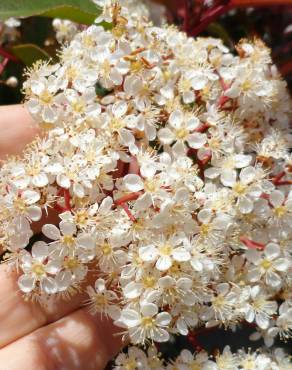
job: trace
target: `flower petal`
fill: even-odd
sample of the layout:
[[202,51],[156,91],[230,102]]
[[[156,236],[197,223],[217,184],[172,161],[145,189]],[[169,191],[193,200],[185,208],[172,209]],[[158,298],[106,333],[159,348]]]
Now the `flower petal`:
[[21,291],[25,293],[29,293],[30,292],[34,289],[35,283],[35,279],[32,277],[28,275],[23,275],[19,277],[18,281],[18,285]]
[[145,187],[144,186],[143,182],[140,176],[133,174],[127,174],[123,179],[124,184],[128,191],[136,192],[141,190]]
[[42,231],[44,235],[48,238],[53,240],[57,240],[61,238],[60,230],[54,225],[52,224],[46,224],[42,227]]

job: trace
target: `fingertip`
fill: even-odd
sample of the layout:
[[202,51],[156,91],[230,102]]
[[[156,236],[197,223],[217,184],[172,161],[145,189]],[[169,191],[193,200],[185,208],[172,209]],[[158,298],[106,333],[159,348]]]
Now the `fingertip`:
[[17,104],[19,105],[1,106],[0,107],[0,159],[5,159],[7,156],[12,155],[20,154],[28,143],[32,141],[40,132],[38,126],[26,108],[23,104]]

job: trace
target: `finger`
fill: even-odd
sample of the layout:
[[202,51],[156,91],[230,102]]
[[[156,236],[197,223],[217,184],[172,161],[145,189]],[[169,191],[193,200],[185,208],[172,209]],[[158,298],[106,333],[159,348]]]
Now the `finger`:
[[67,301],[60,299],[52,299],[44,306],[36,302],[29,301],[25,301],[22,294],[19,290],[17,282],[18,277],[16,271],[9,269],[7,265],[2,264],[0,267],[0,303],[0,348],[32,332],[40,327],[57,320],[80,307],[87,296],[81,293],[77,294]]
[[87,312],[86,308],[82,308],[60,320],[38,330],[22,338],[0,350],[0,364],[5,366],[5,370],[22,370],[25,363],[25,369],[50,370],[81,370],[103,370],[107,362],[122,348],[121,336],[114,336],[117,330],[110,321],[105,318],[101,319],[97,316],[93,316]]
[[24,149],[25,145],[32,141],[35,136],[39,133],[38,127],[27,110],[23,105],[13,105],[9,106],[0,106],[0,159],[5,159],[6,155],[19,154]]

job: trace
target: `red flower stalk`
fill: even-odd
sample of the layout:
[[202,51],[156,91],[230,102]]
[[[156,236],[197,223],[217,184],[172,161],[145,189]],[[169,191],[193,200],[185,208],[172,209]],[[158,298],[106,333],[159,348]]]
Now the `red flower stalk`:
[[19,62],[18,58],[0,46],[0,55],[5,58],[14,62]]
[[250,239],[244,236],[241,236],[239,240],[249,248],[252,249],[258,249],[263,250],[265,247],[266,246],[262,243],[257,242]]
[[129,201],[137,200],[138,198],[142,193],[143,192],[132,192],[134,193],[127,194],[116,200],[115,199],[115,204],[117,205],[121,205],[128,202]]
[[129,209],[128,205],[124,203],[122,204],[121,205],[121,206],[124,210],[128,216],[131,221],[135,222],[137,221],[136,219]]

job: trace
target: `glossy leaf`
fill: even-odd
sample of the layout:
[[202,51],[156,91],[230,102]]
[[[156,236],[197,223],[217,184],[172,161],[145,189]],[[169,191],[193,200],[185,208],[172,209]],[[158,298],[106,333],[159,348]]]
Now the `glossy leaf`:
[[10,49],[13,54],[27,66],[31,66],[32,64],[38,60],[46,60],[50,59],[50,55],[47,52],[36,45],[32,44],[22,44],[14,46]]
[[100,13],[100,8],[96,7],[92,1],[88,0],[14,0],[12,1],[0,1],[0,19],[6,19],[10,17],[28,17],[38,15],[68,19],[79,23],[92,24],[94,20]]

